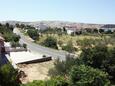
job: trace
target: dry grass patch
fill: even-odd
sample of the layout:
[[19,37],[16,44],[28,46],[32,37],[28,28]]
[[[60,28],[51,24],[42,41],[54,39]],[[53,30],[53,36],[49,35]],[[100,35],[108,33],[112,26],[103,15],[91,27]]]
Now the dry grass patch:
[[39,63],[29,64],[25,64],[27,65],[23,64],[18,65],[19,69],[23,71],[24,71],[27,76],[28,77],[26,77],[22,79],[21,78],[22,82],[22,83],[26,83],[31,82],[34,80],[46,80],[50,78],[50,76],[48,76],[48,71],[52,68],[54,67],[54,61],[50,61],[46,62]]

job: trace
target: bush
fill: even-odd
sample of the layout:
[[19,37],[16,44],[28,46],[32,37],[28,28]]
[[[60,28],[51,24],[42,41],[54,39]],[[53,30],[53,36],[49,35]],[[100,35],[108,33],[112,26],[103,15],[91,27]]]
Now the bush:
[[3,37],[4,37],[6,42],[12,42],[10,41],[19,42],[20,38],[21,37],[15,34],[9,33],[5,33]]
[[7,23],[4,25],[1,24],[0,29],[0,33],[2,33],[3,37],[4,37],[6,42],[8,42],[13,41],[18,42],[20,38],[21,37],[13,33],[13,28],[15,28],[11,25],[8,24],[10,23]]
[[82,64],[82,61],[79,59],[72,57],[74,56],[68,55],[67,54],[66,59],[65,61],[60,61],[58,58],[54,63],[54,68],[49,70],[49,75],[52,77],[54,77],[58,75],[62,76],[66,76],[69,75],[69,71],[71,70],[72,66]]
[[63,77],[57,76],[55,78],[51,78],[50,80],[45,81],[37,80],[39,81],[34,81],[25,85],[21,85],[24,86],[69,86],[68,82],[66,81],[65,80]]
[[69,52],[69,53],[73,53],[75,50],[71,41],[69,41],[66,46],[63,46],[62,49]]
[[99,45],[92,48],[92,47],[82,49],[83,53],[82,51],[81,57],[86,65],[89,65],[96,68],[101,68],[102,65],[106,58],[107,59],[109,56],[108,57],[109,53],[107,47],[103,45]]
[[115,57],[114,59],[115,55],[115,48],[111,49],[110,47],[110,50],[107,46],[106,48],[106,45],[100,45],[96,46],[92,48],[91,47],[82,49],[82,52],[81,57],[85,65],[92,66],[90,67],[98,68],[108,73],[109,74],[109,78],[111,81],[112,83],[115,79],[115,72],[114,74],[115,70]]
[[70,74],[70,78],[72,86],[110,86],[110,82],[107,78],[108,74],[97,69],[95,69],[91,67],[83,65],[79,65],[81,66],[74,66],[71,71]]
[[36,37],[40,37],[39,36],[38,30],[34,29],[28,29],[27,33],[32,39],[36,40],[38,38]]
[[20,38],[20,36],[15,34],[14,35],[13,33],[12,38],[14,42],[19,42]]
[[20,47],[21,45],[17,42],[13,42],[15,41],[11,42],[11,47],[16,48],[16,47]]
[[10,64],[7,64],[1,67],[0,68],[0,86],[19,86],[19,84],[17,80],[17,77],[18,71],[13,68]]
[[46,81],[46,85],[44,86],[69,86],[69,85],[68,81],[64,79],[64,78],[60,76],[56,76],[56,77],[49,79],[51,80]]
[[24,43],[23,46],[25,48],[27,48],[27,44]]
[[104,33],[108,34],[110,34],[114,33],[110,30],[109,30]]
[[104,29],[99,29],[100,34],[101,33],[104,33]]
[[46,38],[42,44],[43,45],[47,47],[48,47],[52,48],[57,49],[57,40],[53,37],[50,36]]
[[23,86],[46,86],[44,81],[40,80],[37,81],[36,79],[35,81],[28,83],[24,85],[20,85]]

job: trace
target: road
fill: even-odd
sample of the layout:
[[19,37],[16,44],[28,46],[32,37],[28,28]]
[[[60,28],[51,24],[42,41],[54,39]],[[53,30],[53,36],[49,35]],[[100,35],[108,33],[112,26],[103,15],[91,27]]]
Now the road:
[[24,43],[27,44],[27,48],[31,51],[36,53],[40,53],[40,54],[52,56],[52,58],[55,58],[53,59],[58,58],[61,60],[65,60],[65,59],[67,52],[63,51],[60,51],[49,48],[41,46],[37,44],[33,43],[34,42],[30,40],[30,38],[24,35],[23,36],[23,32],[22,34],[18,28],[14,28],[14,33],[17,33],[15,34],[20,35],[21,39],[20,38],[20,43]]

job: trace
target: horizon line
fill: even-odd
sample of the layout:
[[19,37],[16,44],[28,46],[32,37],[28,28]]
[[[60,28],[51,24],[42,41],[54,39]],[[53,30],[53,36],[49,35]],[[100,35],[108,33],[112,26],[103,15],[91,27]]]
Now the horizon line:
[[67,20],[0,20],[0,22],[14,22],[12,21],[17,22],[64,22],[75,23],[79,23],[83,24],[81,23],[88,24],[115,24],[115,23],[98,23],[92,22],[94,23],[88,22],[81,22],[73,21],[69,20],[71,21]]

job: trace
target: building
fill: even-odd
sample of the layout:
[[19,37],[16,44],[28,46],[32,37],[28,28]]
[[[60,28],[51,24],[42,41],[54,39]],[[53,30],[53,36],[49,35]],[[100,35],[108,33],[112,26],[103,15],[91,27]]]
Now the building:
[[70,35],[75,32],[76,32],[77,28],[76,26],[65,26],[66,31],[67,29],[67,34]]
[[36,29],[41,30],[46,30],[48,27],[42,23],[38,24],[40,25],[35,26]]
[[114,32],[115,30],[115,25],[109,24],[105,25],[100,28],[102,29],[106,32],[109,31]]

